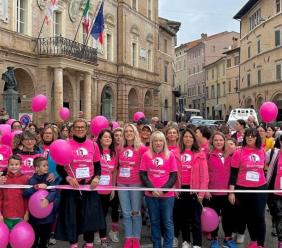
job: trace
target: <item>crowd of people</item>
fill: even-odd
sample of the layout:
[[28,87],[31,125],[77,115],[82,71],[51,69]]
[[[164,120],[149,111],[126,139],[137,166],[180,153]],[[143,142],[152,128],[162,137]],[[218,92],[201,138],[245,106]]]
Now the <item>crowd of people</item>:
[[[114,129],[110,124],[108,129],[103,129],[97,137],[92,137],[88,129],[89,124],[83,118],[78,118],[74,122],[58,126],[53,123],[47,123],[39,128],[32,123],[24,128],[18,120],[11,123],[11,130],[17,132],[10,147],[0,143],[0,184],[32,185],[28,189],[0,188],[0,222],[3,222],[11,229],[22,220],[28,221],[36,232],[33,247],[44,248],[56,243],[56,240],[68,241],[71,248],[78,248],[79,235],[83,234],[84,248],[94,247],[94,243],[99,243],[102,248],[110,248],[110,242],[122,242],[124,248],[140,248],[142,225],[148,213],[153,248],[169,248],[173,247],[192,248],[202,247],[202,238],[210,239],[210,248],[236,248],[238,244],[244,243],[244,236],[247,228],[251,240],[247,248],[264,248],[266,231],[265,214],[267,205],[272,217],[273,227],[272,234],[278,238],[278,248],[282,248],[282,195],[279,191],[282,187],[282,136],[279,128],[271,125],[259,124],[250,118],[247,122],[238,119],[233,130],[223,123],[217,127],[197,126],[187,123],[168,122],[165,126],[155,117],[150,121],[142,117],[137,123],[128,123]],[[48,195],[42,199],[41,206],[46,208],[52,201],[54,209],[46,218],[37,218],[30,213],[27,204],[29,198],[37,191],[58,184],[68,185],[75,190],[48,190]],[[65,139],[71,147],[74,158],[71,164],[63,166],[55,163],[49,152],[50,146],[57,139]],[[223,241],[219,237],[219,228],[209,233],[203,233],[201,227],[201,216],[203,207],[209,207],[215,210],[220,217],[224,236]],[[123,223],[124,241],[119,238],[119,222]],[[117,191],[107,190],[107,186],[115,186],[124,188]],[[278,191],[270,194],[259,192],[266,189]],[[81,188],[88,184],[92,190],[86,191]],[[175,188],[184,190],[179,192],[169,191]],[[244,193],[236,193],[236,190],[247,191]],[[224,192],[224,190],[235,190],[235,192]],[[139,189],[149,187],[148,191]],[[254,194],[248,190],[256,190]]]

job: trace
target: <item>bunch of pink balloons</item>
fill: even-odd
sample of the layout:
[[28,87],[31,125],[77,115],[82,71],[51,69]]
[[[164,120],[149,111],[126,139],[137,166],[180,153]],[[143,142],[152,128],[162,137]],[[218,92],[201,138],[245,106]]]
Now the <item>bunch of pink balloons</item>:
[[32,105],[31,107],[33,112],[40,112],[45,110],[47,106],[48,102],[48,100],[46,96],[41,94],[38,95],[32,98]]
[[52,212],[53,208],[53,202],[49,203],[49,204],[46,208],[42,208],[41,205],[41,203],[42,199],[47,197],[49,193],[47,192],[49,191],[41,189],[36,192],[29,198],[28,205],[29,210],[32,215],[37,218],[40,219],[47,217]]
[[55,140],[50,146],[50,155],[53,160],[59,165],[66,165],[70,164],[73,160],[73,153],[72,149],[70,145],[67,141],[60,139]]
[[214,209],[206,207],[204,207],[201,216],[201,223],[202,231],[205,232],[211,232],[215,230],[219,224],[219,218],[217,214]]
[[68,108],[64,107],[63,107],[59,110],[59,114],[60,118],[64,121],[67,121],[70,117],[70,110]]
[[260,115],[263,122],[269,123],[275,121],[277,117],[278,113],[278,108],[276,104],[272,102],[264,102],[261,106],[259,112]]
[[97,116],[95,117],[91,120],[90,129],[92,135],[97,136],[98,136],[101,131],[106,128],[109,128],[109,122],[107,118],[103,116]]
[[140,119],[143,118],[145,118],[145,114],[142,112],[135,112],[133,117],[133,121],[136,122]]

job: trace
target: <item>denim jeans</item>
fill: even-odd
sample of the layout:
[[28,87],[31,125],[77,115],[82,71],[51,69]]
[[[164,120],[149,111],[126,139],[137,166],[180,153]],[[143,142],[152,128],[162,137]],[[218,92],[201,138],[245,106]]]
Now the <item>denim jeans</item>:
[[164,240],[163,244],[163,248],[171,248],[173,244],[174,233],[173,216],[174,200],[176,199],[173,197],[159,197],[161,198],[154,197],[150,197],[146,196],[146,202],[149,212],[151,227],[151,237],[153,244],[153,248],[162,248],[161,241],[161,231],[163,231]]
[[[142,226],[141,209],[141,208],[143,193],[142,191],[118,191],[118,194],[122,211],[124,230],[125,234],[125,238],[135,237],[140,239]],[[118,184],[118,186],[125,187],[139,187],[142,185],[128,185]]]

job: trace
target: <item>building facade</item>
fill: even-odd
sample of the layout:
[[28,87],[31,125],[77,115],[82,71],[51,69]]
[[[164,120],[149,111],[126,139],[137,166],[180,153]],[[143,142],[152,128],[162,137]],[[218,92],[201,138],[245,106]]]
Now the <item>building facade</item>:
[[172,94],[173,90],[175,87],[175,49],[177,42],[177,36],[176,36],[181,24],[178,22],[173,21],[162,18],[159,18],[159,25],[158,48],[158,61],[157,63],[161,85],[159,89],[160,89],[160,114],[159,116],[161,121],[168,121],[175,120],[176,114],[176,99],[175,94]]
[[282,74],[281,68],[282,64],[282,11],[281,0],[249,0],[233,18],[241,21],[240,57],[240,104],[244,107],[252,107],[258,110],[264,101],[273,101],[278,105],[279,111],[278,120],[282,120],[282,92],[281,88]]
[[[180,86],[180,87],[184,89],[184,94],[179,98],[184,98],[185,108],[190,109],[196,109],[200,110],[201,115],[207,117],[206,109],[206,95],[205,88],[206,90],[205,72],[204,68],[205,66],[213,63],[222,57],[222,53],[227,50],[232,46],[234,39],[238,39],[239,35],[237,32],[230,32],[226,31],[213,35],[209,36],[206,34],[202,34],[200,39],[189,42],[185,44],[186,48],[184,51],[185,55],[182,55],[183,58],[181,60],[185,61],[185,65],[183,62],[183,67],[177,67],[177,74],[186,75],[186,79],[183,78],[182,80],[177,82]],[[176,55],[180,55],[179,54],[179,48],[176,48]],[[176,61],[179,60],[177,56]]]
[[[18,93],[18,112],[23,113],[31,112],[31,100],[34,95],[44,94],[48,97],[49,101],[46,111],[34,114],[34,120],[39,123],[47,120],[52,121],[60,121],[58,111],[63,106],[69,107],[74,119],[82,109],[85,119],[90,120],[93,116],[101,114],[111,119],[126,121],[131,120],[134,112],[143,110],[147,118],[160,114],[159,89],[160,84],[158,68],[158,34],[159,30],[158,7],[158,1],[148,0],[144,1],[136,0],[106,0],[104,4],[104,44],[100,45],[90,37],[86,46],[82,45],[88,38],[79,24],[86,1],[70,0],[60,0],[50,23],[42,25],[49,1],[39,0],[2,0],[0,7],[0,74],[4,73],[8,67],[13,67],[17,85],[16,89]],[[6,96],[5,82],[0,80],[0,93],[3,97],[0,101],[0,105],[5,106]],[[98,7],[98,1],[91,1],[90,21],[95,14]],[[42,33],[38,36],[42,26]]]

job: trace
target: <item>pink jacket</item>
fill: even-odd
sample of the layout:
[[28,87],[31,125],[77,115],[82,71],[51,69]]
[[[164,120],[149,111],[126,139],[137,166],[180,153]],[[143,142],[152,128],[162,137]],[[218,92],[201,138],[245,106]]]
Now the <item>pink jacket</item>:
[[[204,152],[200,151],[195,153],[194,154],[191,171],[191,179],[190,188],[193,189],[199,189],[201,190],[208,189],[209,179],[208,168],[207,163],[206,156]],[[176,188],[181,188],[182,177],[181,162],[181,158],[177,156],[176,155],[176,159],[178,167],[178,179],[176,183]],[[205,192],[199,192],[198,194],[202,199],[205,195]]]

